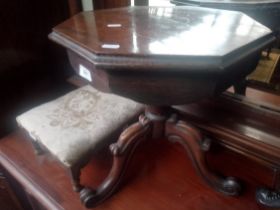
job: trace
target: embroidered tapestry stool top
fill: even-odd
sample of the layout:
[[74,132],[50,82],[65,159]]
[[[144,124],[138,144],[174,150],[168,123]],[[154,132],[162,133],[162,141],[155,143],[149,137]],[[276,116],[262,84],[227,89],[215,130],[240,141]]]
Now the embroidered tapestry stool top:
[[132,119],[140,114],[143,109],[143,105],[128,99],[118,96],[101,92],[88,85],[71,92],[55,100],[32,109],[17,117],[17,121],[20,127],[24,128],[35,142],[38,142],[67,167],[74,165],[82,158],[89,156],[91,152],[102,147],[106,146],[118,140],[110,137]]

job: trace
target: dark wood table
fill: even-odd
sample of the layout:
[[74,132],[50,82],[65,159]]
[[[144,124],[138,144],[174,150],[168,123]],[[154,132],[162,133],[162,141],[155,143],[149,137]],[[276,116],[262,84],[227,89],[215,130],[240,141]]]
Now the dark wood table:
[[86,79],[95,87],[102,91],[109,92],[129,98],[147,105],[145,115],[139,116],[139,121],[126,129],[120,136],[118,141],[109,147],[114,158],[112,168],[108,176],[100,186],[95,190],[85,187],[80,193],[81,199],[87,207],[95,206],[110,196],[117,187],[124,173],[129,159],[140,142],[144,141],[148,135],[155,139],[164,137],[173,142],[179,142],[187,151],[197,171],[206,182],[216,190],[228,195],[237,195],[241,188],[235,178],[219,176],[211,171],[205,160],[205,152],[210,149],[211,140],[197,129],[183,120],[179,120],[170,107],[174,105],[196,102],[219,94],[254,70],[259,58],[260,52],[275,40],[270,30],[244,14],[237,12],[191,7],[146,7],[134,8],[127,8],[80,13],[54,28],[49,38],[67,48],[70,61],[77,74]]

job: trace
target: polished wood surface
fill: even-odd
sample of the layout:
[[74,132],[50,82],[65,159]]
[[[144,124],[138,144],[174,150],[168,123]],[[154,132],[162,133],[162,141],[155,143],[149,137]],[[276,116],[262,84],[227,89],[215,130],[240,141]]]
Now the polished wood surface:
[[[242,14],[237,12],[230,12],[218,10],[189,7],[182,8],[170,7],[146,7],[142,8],[132,7],[131,8],[90,12],[85,12],[68,20],[62,24],[54,28],[54,32],[77,44],[96,55],[113,55],[134,57],[171,55],[172,57],[179,56],[184,56],[184,59],[189,56],[203,56],[212,58],[221,57],[249,44],[257,45],[260,38],[268,41],[271,36],[271,31],[253,20]],[[207,37],[211,40],[211,44],[203,38],[204,32],[207,32]]]
[[[79,75],[81,66],[88,69],[92,85],[103,91],[110,92],[127,97],[146,104],[160,105],[181,104],[190,103],[221,92],[237,81],[244,77],[254,69],[257,63],[260,51],[274,41],[273,32],[241,13],[210,9],[187,7],[176,8],[172,7],[132,7],[128,8],[81,13],[54,28],[50,38],[68,49],[68,54],[72,65]],[[204,33],[211,37],[211,42],[204,40]]]
[[[175,144],[171,144],[165,141],[158,141],[151,142],[138,148],[132,162],[129,166],[129,172],[125,178],[126,185],[122,185],[118,192],[107,201],[94,209],[113,210],[133,209],[137,210],[176,209],[215,210],[219,209],[230,210],[262,210],[267,209],[256,204],[254,197],[255,188],[259,185],[268,185],[271,181],[271,172],[265,168],[247,159],[229,152],[221,150],[214,155],[212,154],[207,158],[213,168],[223,173],[237,176],[244,181],[246,187],[242,195],[238,198],[222,196],[216,193],[206,186],[201,181],[194,172],[190,161],[185,158],[185,152]],[[21,132],[17,132],[5,138],[0,141],[0,162],[5,168],[28,192],[38,203],[48,209],[56,210],[65,209],[69,210],[86,209],[80,202],[77,194],[72,191],[71,184],[66,173],[54,160],[46,158],[37,159],[29,142]],[[103,156],[100,152],[84,170],[82,174],[82,181],[93,187],[102,180],[109,168],[111,160],[108,155]]]

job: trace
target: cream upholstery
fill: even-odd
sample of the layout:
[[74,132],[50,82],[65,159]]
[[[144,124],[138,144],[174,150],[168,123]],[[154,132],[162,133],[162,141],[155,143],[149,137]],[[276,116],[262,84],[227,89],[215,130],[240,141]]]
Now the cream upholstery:
[[63,163],[66,167],[71,167],[78,162],[82,158],[87,156],[91,151],[101,147],[107,146],[118,139],[109,139],[110,135],[124,125],[143,110],[143,105],[122,97],[111,94],[103,93],[88,85],[71,92],[55,100],[32,109],[17,117],[18,124],[26,130],[34,141],[38,141]]

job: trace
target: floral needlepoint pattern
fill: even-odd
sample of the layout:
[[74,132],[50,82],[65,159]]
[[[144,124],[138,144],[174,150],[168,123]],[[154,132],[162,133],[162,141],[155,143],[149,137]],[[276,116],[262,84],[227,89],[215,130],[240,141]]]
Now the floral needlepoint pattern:
[[92,123],[92,120],[98,118],[98,115],[94,113],[94,108],[98,102],[100,95],[99,93],[94,93],[87,90],[82,89],[74,94],[70,94],[60,100],[63,100],[58,105],[57,109],[54,109],[52,113],[48,117],[50,120],[50,126],[54,127],[58,126],[63,129],[64,128],[76,127],[83,128],[87,128],[88,125]]
[[18,124],[29,133],[32,139],[42,145],[63,164],[68,167],[78,164],[81,159],[87,156],[97,149],[107,146],[116,141],[116,138],[111,138],[111,135],[117,131],[122,129],[124,125],[142,112],[144,107],[143,105],[128,99],[112,94],[104,93],[97,90],[91,86],[87,85],[64,95],[54,100],[36,107],[24,113],[17,117]]

